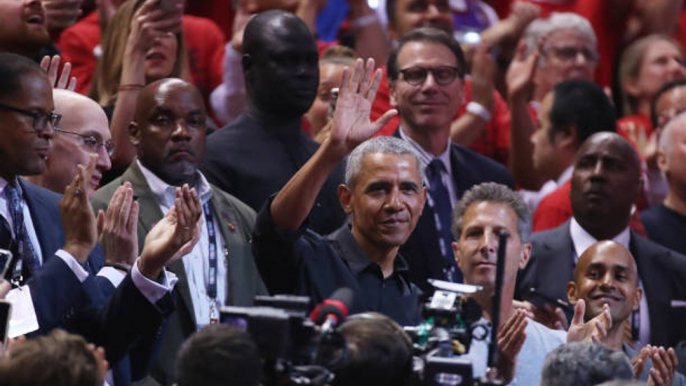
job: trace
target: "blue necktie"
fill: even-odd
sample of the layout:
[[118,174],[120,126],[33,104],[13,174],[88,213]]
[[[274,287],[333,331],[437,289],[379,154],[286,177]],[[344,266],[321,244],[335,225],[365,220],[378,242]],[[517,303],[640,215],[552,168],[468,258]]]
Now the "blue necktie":
[[9,213],[13,223],[13,229],[16,246],[16,253],[22,258],[22,272],[24,281],[38,268],[36,256],[34,248],[29,239],[27,231],[25,226],[23,214],[21,192],[16,181],[7,184],[5,191]]
[[442,179],[442,172],[446,170],[442,161],[435,157],[429,164],[426,169],[426,173],[429,184],[429,193],[433,202],[433,208],[438,234],[438,240],[443,259],[448,264],[444,270],[445,279],[454,282],[462,282],[462,277],[461,273],[457,267],[452,252],[451,244],[453,240],[451,230],[451,221],[452,207],[448,190]]

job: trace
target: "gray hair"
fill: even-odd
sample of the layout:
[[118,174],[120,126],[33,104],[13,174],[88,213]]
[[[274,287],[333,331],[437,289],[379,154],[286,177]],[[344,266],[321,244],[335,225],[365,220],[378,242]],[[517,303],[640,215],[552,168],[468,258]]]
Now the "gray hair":
[[541,386],[592,386],[615,379],[632,380],[634,375],[631,364],[627,356],[620,350],[613,350],[602,345],[588,342],[576,342],[559,346],[547,355],[542,371]]
[[516,214],[518,219],[517,226],[518,234],[522,242],[528,242],[531,232],[531,214],[527,206],[518,194],[504,185],[492,182],[486,182],[475,186],[468,190],[457,203],[453,211],[452,229],[455,240],[459,239],[463,230],[463,219],[466,212],[472,204],[483,202],[488,202],[503,203],[509,205]]
[[671,152],[674,147],[673,135],[673,131],[678,129],[686,125],[686,111],[680,113],[668,121],[668,122],[664,127],[659,135],[659,139],[658,146],[659,150],[667,154]]
[[[584,37],[592,43],[592,48],[597,52],[597,37],[589,21],[585,18],[577,14],[569,12],[560,13],[555,12],[545,19],[536,19],[528,26],[523,35],[522,39],[526,44],[527,48],[526,52],[528,57],[537,47],[541,38],[547,36],[556,31],[566,29],[575,29]],[[543,63],[545,55],[541,55],[539,65]],[[548,42],[546,41],[543,51],[546,50]]]
[[353,188],[362,169],[362,162],[365,155],[376,153],[402,155],[411,155],[416,161],[417,172],[423,182],[425,181],[424,174],[418,154],[410,144],[403,140],[398,138],[386,136],[380,136],[368,140],[359,145],[352,151],[347,160],[345,170],[345,182],[348,187]]

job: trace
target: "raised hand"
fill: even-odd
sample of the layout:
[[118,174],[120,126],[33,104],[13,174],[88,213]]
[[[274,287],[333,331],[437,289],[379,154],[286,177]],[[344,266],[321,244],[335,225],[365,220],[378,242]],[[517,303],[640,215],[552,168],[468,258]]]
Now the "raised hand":
[[195,190],[190,188],[186,184],[181,188],[176,188],[176,198],[174,206],[150,231],[146,237],[142,253],[138,263],[138,267],[142,274],[148,278],[155,279],[160,275],[165,265],[180,258],[190,252],[199,238],[202,210],[202,206]]
[[100,244],[105,254],[106,262],[112,264],[118,264],[128,268],[134,263],[138,255],[138,244],[137,225],[139,209],[139,204],[133,200],[133,190],[129,182],[125,182],[124,185],[118,187],[115,192],[110,201],[106,212],[100,210],[98,214],[97,223],[98,236]]
[[585,304],[584,300],[580,299],[575,306],[574,315],[568,331],[567,338],[567,343],[578,341],[591,341],[597,343],[602,342],[607,336],[608,332],[612,326],[612,320],[608,304],[604,304],[602,312],[588,322],[584,322],[585,310]]
[[651,369],[647,384],[650,386],[668,386],[672,384],[676,370],[678,366],[678,360],[673,348],[666,349],[663,347],[658,347],[647,345],[632,359],[632,364],[635,377],[638,378],[643,371],[644,366],[648,359],[652,360],[653,367]]
[[480,104],[488,110],[492,111],[494,100],[493,91],[494,93],[494,83],[495,65],[493,60],[488,51],[488,47],[483,43],[477,47],[473,60],[471,75],[472,75],[472,100]]
[[59,68],[61,60],[60,55],[55,55],[51,57],[46,55],[41,61],[40,65],[48,74],[51,86],[55,89],[65,89],[70,91],[74,91],[77,83],[76,77],[70,77],[71,67],[71,62],[65,62],[62,68],[62,70],[58,79]]
[[182,23],[182,5],[177,2],[175,10],[170,12],[162,9],[159,6],[160,0],[147,0],[136,12],[131,21],[131,29],[127,43],[127,53],[137,52],[144,55],[153,44],[156,38],[180,31]]
[[509,98],[521,97],[530,93],[533,88],[533,81],[537,66],[538,60],[540,56],[543,45],[545,42],[545,38],[541,38],[538,47],[531,53],[527,57],[526,53],[527,47],[524,41],[519,42],[515,56],[509,66],[506,75],[506,81]]
[[498,351],[499,355],[498,368],[498,375],[503,379],[505,384],[510,383],[514,378],[516,367],[517,357],[521,349],[526,338],[525,329],[527,325],[526,312],[521,309],[516,309],[503,326],[499,329],[497,337],[498,341]]
[[394,108],[388,111],[373,124],[370,120],[371,107],[381,80],[382,74],[380,69],[375,70],[375,64],[373,59],[368,59],[365,65],[362,59],[358,59],[353,70],[348,68],[344,69],[341,85],[332,122],[331,134],[329,138],[332,146],[341,151],[341,154],[346,154],[362,142],[368,139],[385,125],[397,112]]
[[65,245],[63,249],[69,253],[81,263],[84,264],[87,260],[90,253],[95,246],[97,239],[96,221],[87,195],[89,183],[98,158],[98,154],[91,154],[88,163],[85,167],[82,164],[77,166],[77,174],[66,188],[64,195],[60,201],[59,206],[62,225],[65,232]]

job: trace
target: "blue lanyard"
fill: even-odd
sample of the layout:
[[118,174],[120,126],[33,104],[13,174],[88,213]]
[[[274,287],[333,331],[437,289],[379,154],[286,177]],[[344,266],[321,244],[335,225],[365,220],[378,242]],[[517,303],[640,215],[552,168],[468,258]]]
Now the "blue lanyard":
[[217,264],[217,254],[216,235],[213,220],[213,216],[209,207],[209,203],[205,203],[203,206],[208,232],[209,250],[209,266],[208,279],[206,285],[207,293],[214,303],[217,297]]

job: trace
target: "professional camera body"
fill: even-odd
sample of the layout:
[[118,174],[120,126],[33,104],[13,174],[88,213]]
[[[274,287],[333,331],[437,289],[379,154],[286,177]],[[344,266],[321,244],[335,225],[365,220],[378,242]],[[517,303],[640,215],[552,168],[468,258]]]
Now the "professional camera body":
[[474,380],[472,361],[461,356],[468,353],[473,340],[483,340],[487,338],[489,331],[487,324],[481,320],[482,312],[481,307],[472,299],[466,296],[482,290],[480,286],[453,283],[435,280],[428,280],[436,288],[433,296],[428,300],[423,309],[423,322],[416,326],[404,327],[405,331],[413,338],[416,357],[415,369],[424,386],[436,386],[483,385],[483,380]]

